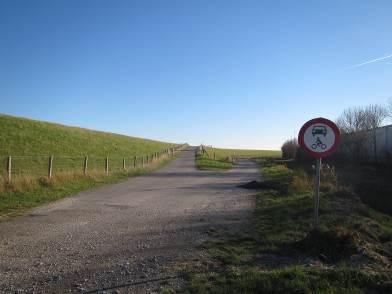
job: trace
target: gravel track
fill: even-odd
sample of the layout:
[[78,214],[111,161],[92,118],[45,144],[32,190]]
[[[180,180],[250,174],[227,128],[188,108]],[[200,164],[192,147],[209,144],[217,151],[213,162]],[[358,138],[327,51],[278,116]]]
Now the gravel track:
[[[36,209],[26,215],[0,223],[0,293],[53,293],[84,292],[113,293],[152,293],[158,291],[162,281],[154,280],[177,274],[171,268],[179,260],[196,258],[197,253],[196,247],[208,238],[207,231],[221,227],[233,228],[244,222],[254,206],[254,192],[235,187],[239,184],[252,180],[258,180],[260,174],[257,165],[250,161],[242,161],[232,170],[225,172],[199,171],[195,169],[194,157],[195,149],[190,148],[181,153],[178,158],[160,170],[151,174],[130,179],[124,182],[99,188],[78,194]],[[170,280],[173,286],[181,286],[182,278]]]

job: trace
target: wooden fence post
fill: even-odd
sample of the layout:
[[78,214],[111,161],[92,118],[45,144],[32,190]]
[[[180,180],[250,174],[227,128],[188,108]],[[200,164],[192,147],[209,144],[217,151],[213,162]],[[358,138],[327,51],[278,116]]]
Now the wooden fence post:
[[53,156],[52,154],[49,158],[48,171],[48,178],[50,179],[52,178],[53,164]]
[[7,178],[8,182],[11,182],[12,176],[12,158],[13,157],[9,156],[7,162]]
[[108,157],[106,157],[105,164],[105,173],[108,174],[109,172],[109,161]]
[[88,163],[88,156],[86,156],[84,160],[84,167],[83,171],[84,175],[87,175]]
[[135,155],[134,160],[134,168],[136,168],[137,162],[137,158]]
[[142,156],[141,166],[144,167],[144,156]]
[[126,160],[124,156],[123,161],[123,170],[126,170]]

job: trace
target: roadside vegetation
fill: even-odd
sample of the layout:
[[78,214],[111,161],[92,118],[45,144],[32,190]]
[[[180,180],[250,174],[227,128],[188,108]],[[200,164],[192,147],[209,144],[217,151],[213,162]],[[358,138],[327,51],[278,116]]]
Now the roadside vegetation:
[[281,151],[273,150],[251,150],[229,149],[223,149],[201,146],[196,156],[196,164],[199,169],[208,170],[227,170],[233,168],[235,163],[236,159],[243,157],[250,158],[248,157],[259,158],[277,158],[281,157]]
[[104,157],[109,156],[140,156],[149,154],[160,151],[166,148],[174,147],[177,144],[156,141],[117,134],[61,125],[53,123],[39,121],[0,114],[0,157],[13,156],[32,156],[43,155],[47,156],[51,155],[58,156],[83,156],[87,155]]
[[[96,131],[4,115],[0,115],[0,157],[1,161],[0,184],[0,217],[18,214],[36,206],[85,190],[108,183],[113,183],[134,176],[147,173],[158,168],[169,161],[172,157],[171,148],[178,148],[180,145]],[[48,174],[48,158],[53,155],[53,161],[52,178]],[[8,173],[8,156],[12,157],[11,179]],[[84,171],[85,158],[88,157],[88,167]],[[108,164],[106,168],[106,157]]]
[[37,178],[26,177],[22,178],[14,185],[5,183],[6,189],[0,193],[0,221],[10,217],[26,213],[29,210],[40,205],[54,201],[71,195],[107,184],[111,184],[120,182],[126,180],[131,177],[147,174],[160,168],[173,159],[171,158],[165,158],[150,165],[142,168],[131,169],[127,171],[120,171],[107,175],[102,172],[89,173],[87,176],[80,173],[63,173],[50,179],[46,177]]
[[[392,215],[392,183],[390,180],[392,176],[391,168],[392,162],[392,157],[390,141],[388,138],[388,129],[382,127],[386,123],[388,118],[392,119],[392,99],[390,99],[388,105],[380,105],[376,104],[365,106],[347,108],[341,114],[336,121],[341,133],[341,142],[338,150],[330,157],[323,159],[323,162],[333,166],[339,176],[339,180],[354,191],[361,199],[365,203],[377,210]],[[282,146],[282,158],[294,160],[304,168],[308,170],[315,160],[305,153],[305,151],[300,149],[296,139],[289,139]]]
[[262,165],[262,172],[264,179],[264,188],[260,188],[254,213],[246,227],[240,232],[210,230],[211,240],[201,246],[207,253],[207,259],[189,267],[188,272],[199,272],[199,274],[190,274],[188,288],[183,292],[190,293],[392,293],[392,217],[377,211],[363,203],[355,192],[340,181],[334,168],[324,165],[322,175],[320,215],[320,226],[315,230],[313,226],[313,185],[312,170],[307,170],[293,161],[288,165],[277,164],[271,160],[265,160]]

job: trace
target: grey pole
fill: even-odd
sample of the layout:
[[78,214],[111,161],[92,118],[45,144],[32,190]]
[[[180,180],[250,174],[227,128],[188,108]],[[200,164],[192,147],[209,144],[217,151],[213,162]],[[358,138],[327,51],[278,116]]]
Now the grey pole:
[[319,214],[320,194],[320,184],[321,164],[321,158],[317,158],[316,161],[316,171],[315,190],[315,198],[314,217],[315,217],[314,222],[314,226],[317,230],[319,222]]

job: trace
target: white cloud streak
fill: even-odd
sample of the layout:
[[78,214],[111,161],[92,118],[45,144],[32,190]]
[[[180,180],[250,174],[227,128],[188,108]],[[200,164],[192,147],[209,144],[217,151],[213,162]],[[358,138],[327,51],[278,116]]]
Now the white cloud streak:
[[382,57],[371,60],[358,64],[353,65],[348,68],[355,68],[363,66],[369,64],[380,61],[385,60],[391,58],[392,58],[392,54],[390,55],[389,55]]

